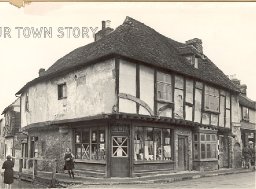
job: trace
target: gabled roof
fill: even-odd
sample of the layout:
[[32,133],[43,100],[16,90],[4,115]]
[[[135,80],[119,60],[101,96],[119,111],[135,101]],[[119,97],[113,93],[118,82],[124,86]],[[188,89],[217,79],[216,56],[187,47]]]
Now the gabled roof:
[[222,71],[207,58],[199,61],[199,69],[194,68],[180,53],[179,48],[184,47],[186,44],[175,41],[160,34],[153,29],[134,19],[127,17],[122,25],[116,28],[113,32],[97,41],[81,47],[74,50],[68,54],[61,58],[48,69],[44,73],[41,77],[36,78],[28,83],[16,93],[18,94],[22,93],[29,86],[40,81],[49,79],[56,76],[58,74],[70,72],[70,71],[104,58],[116,55],[142,62],[151,66],[159,67],[199,79],[222,87],[234,91],[240,91],[226,76]]
[[17,98],[15,101],[5,108],[1,114],[2,115],[6,113],[8,111],[14,108],[15,107],[20,107],[20,98]]
[[256,101],[254,101],[243,95],[239,95],[239,102],[240,106],[243,106],[251,109],[256,110]]

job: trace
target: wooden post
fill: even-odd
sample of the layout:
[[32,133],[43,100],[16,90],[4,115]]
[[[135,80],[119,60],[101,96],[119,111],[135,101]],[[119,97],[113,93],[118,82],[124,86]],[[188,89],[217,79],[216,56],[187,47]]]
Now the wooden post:
[[55,158],[53,161],[53,165],[52,168],[53,166],[52,173],[52,186],[50,187],[55,187],[56,185],[56,175],[57,165],[57,161]]
[[19,174],[19,179],[21,179],[22,171],[23,163],[23,159],[21,159],[23,158],[19,159],[19,171],[18,176]]
[[37,176],[37,164],[38,166],[37,162],[38,162],[36,158],[34,161],[34,175]]
[[35,159],[32,159],[33,163],[33,170],[32,168],[33,172],[33,176],[32,174],[33,183],[35,180]]

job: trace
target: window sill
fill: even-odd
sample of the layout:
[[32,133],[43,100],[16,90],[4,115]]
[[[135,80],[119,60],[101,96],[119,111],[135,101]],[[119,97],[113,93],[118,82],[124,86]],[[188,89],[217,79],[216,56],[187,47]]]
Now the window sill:
[[211,158],[207,159],[203,159],[197,160],[192,160],[195,162],[205,162],[214,161],[218,161],[218,159],[216,158]]
[[157,99],[157,102],[162,103],[167,103],[173,105],[174,105],[174,102],[172,101],[170,101],[162,99]]
[[76,162],[79,163],[85,163],[100,164],[106,164],[106,161],[104,160],[97,160],[99,161],[95,160],[88,160],[80,159],[76,159],[74,160],[76,164]]
[[134,163],[135,165],[140,164],[158,164],[156,163],[161,164],[169,163],[173,163],[176,161],[170,160],[165,160],[167,161],[161,160],[157,161],[134,161]]
[[207,110],[206,111],[204,108],[203,113],[207,113],[220,114],[220,112],[219,111]]
[[68,99],[66,98],[68,97],[61,97],[63,98],[58,98],[58,100]]

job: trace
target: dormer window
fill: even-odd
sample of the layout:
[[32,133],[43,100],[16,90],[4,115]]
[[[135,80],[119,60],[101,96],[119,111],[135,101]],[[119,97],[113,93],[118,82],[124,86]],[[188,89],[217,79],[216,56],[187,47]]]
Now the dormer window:
[[198,68],[198,59],[199,58],[195,57],[194,66],[197,70]]
[[193,65],[193,56],[186,56],[186,58],[191,65]]
[[187,55],[186,58],[191,65],[195,68],[198,69],[198,60],[199,58],[193,55]]

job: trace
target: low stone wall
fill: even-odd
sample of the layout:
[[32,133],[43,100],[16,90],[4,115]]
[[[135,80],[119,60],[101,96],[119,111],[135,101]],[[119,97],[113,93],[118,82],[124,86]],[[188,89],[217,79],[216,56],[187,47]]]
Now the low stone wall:
[[215,161],[194,161],[193,164],[193,169],[199,171],[208,171],[217,170],[218,168],[218,160],[213,160]]

